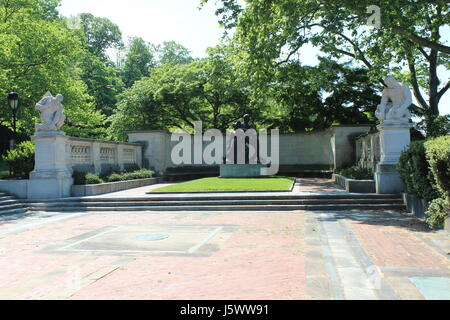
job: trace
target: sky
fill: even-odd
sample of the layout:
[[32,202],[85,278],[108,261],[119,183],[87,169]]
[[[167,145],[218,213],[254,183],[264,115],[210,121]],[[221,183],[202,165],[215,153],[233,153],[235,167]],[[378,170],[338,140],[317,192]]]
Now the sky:
[[[108,18],[120,27],[125,41],[132,36],[138,36],[153,44],[159,44],[165,41],[176,41],[190,50],[193,57],[205,57],[207,48],[219,44],[223,32],[218,23],[218,17],[214,14],[217,7],[215,0],[211,0],[199,10],[200,0],[79,0],[62,0],[60,11],[65,17],[82,13],[90,13],[96,16]],[[321,52],[310,46],[305,46],[301,51],[302,63],[306,65],[314,65],[318,62],[317,55]],[[442,99],[440,105],[441,114],[450,114],[450,89]],[[444,80],[450,76],[450,71],[441,69],[439,75]]]
[[217,18],[214,13],[215,9],[214,0],[199,11],[200,0],[87,0],[63,0],[59,11],[64,15],[69,16],[84,12],[89,12],[96,16],[108,18],[119,26],[126,41],[131,36],[139,36],[148,42],[155,44],[172,40],[177,42],[190,49],[194,57],[206,57],[205,51],[207,47],[217,45],[223,33],[217,22]]

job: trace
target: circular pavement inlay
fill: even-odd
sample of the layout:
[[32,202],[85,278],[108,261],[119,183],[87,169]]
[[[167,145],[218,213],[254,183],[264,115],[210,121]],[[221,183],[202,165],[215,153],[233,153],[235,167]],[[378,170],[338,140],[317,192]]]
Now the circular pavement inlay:
[[169,237],[169,235],[165,234],[143,234],[135,237],[134,236],[134,240],[141,241],[154,241],[163,240]]

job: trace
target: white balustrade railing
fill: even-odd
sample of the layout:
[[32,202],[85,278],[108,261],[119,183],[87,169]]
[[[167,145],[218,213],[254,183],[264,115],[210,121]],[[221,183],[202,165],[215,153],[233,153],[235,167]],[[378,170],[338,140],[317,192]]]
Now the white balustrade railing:
[[356,139],[356,156],[357,164],[363,167],[370,168],[375,171],[377,163],[380,161],[380,140],[378,131],[373,133],[370,133],[366,135],[361,136]]
[[142,150],[143,146],[141,144],[133,143],[116,142],[72,137],[68,137],[68,140],[66,150],[68,155],[67,160],[68,164],[73,170],[84,171],[90,171],[98,173],[104,170],[111,168],[123,170],[128,165],[136,165],[140,167],[142,166]]

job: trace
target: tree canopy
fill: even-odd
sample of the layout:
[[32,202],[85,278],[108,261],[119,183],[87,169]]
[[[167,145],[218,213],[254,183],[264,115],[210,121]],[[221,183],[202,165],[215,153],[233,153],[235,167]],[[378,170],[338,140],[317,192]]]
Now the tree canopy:
[[[77,75],[78,71],[72,61],[77,61],[82,53],[82,46],[79,33],[67,27],[64,20],[59,17],[56,9],[59,2],[51,0],[40,1],[36,0],[11,0],[9,1],[0,1],[0,96],[6,97],[7,92],[15,90],[20,93],[20,102],[18,130],[31,134],[38,119],[38,113],[34,108],[35,103],[45,94],[47,90],[64,94],[67,119],[65,129],[69,134],[81,136],[101,136],[102,132],[97,128],[104,122],[104,116],[100,113],[95,111],[91,98],[86,92],[86,86]],[[5,126],[11,127],[11,113],[5,97],[0,103],[0,123]]]
[[244,7],[234,0],[221,0],[222,5],[217,11],[222,25],[229,29],[236,29],[234,40],[238,48],[236,53],[241,61],[246,61],[247,75],[255,81],[267,81],[279,66],[295,59],[304,44],[309,43],[319,47],[322,51],[332,57],[358,63],[368,69],[371,82],[376,82],[389,73],[393,73],[412,87],[419,107],[415,113],[427,116],[435,116],[439,114],[439,102],[450,87],[450,81],[446,79],[439,79],[437,72],[439,65],[448,69],[450,62],[449,57],[450,47],[445,44],[443,37],[444,27],[448,28],[450,4],[446,1],[383,0],[375,2],[381,12],[379,28],[369,27],[367,22],[371,22],[372,14],[367,8],[374,5],[373,1],[362,1],[344,0],[340,1],[308,0],[269,1],[261,0],[248,1]]

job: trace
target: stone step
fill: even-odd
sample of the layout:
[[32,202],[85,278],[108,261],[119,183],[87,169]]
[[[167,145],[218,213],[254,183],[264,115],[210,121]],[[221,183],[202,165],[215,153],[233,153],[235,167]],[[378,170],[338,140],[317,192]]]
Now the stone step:
[[330,211],[342,210],[404,210],[405,206],[402,204],[322,204],[318,205],[222,205],[212,206],[208,205],[202,206],[135,206],[127,207],[123,206],[117,207],[109,207],[95,206],[91,207],[85,206],[43,207],[44,208],[34,207],[29,208],[32,211],[41,211],[43,210],[53,212],[94,211],[102,211],[106,212],[111,211],[190,211],[281,211],[304,210],[332,210]]
[[23,208],[24,206],[22,204],[18,203],[16,203],[12,204],[4,205],[0,206],[0,210],[6,210],[19,208]]
[[197,201],[125,201],[121,202],[117,201],[109,201],[87,202],[82,201],[74,202],[53,202],[49,203],[43,202],[28,203],[29,206],[38,208],[61,207],[69,206],[70,207],[91,207],[95,206],[106,207],[130,207],[134,206],[138,207],[163,206],[195,206],[218,205],[225,205],[229,206],[240,205],[305,205],[328,204],[403,204],[402,199],[358,199],[357,201],[354,199],[316,199],[286,200],[271,199],[267,200],[237,200]]
[[3,208],[0,208],[0,215],[10,215],[22,213],[26,213],[28,210],[26,208],[20,207],[22,208],[11,209],[3,210]]
[[29,203],[43,202],[47,203],[60,202],[129,202],[138,202],[161,201],[167,202],[182,201],[210,201],[229,200],[233,201],[252,200],[304,200],[311,199],[315,200],[322,199],[328,200],[339,199],[352,199],[356,200],[375,199],[382,199],[386,200],[391,199],[402,199],[400,195],[395,194],[391,195],[371,194],[320,194],[300,195],[296,194],[282,195],[245,195],[245,193],[238,194],[229,194],[225,195],[221,194],[212,194],[207,196],[194,194],[187,196],[179,195],[175,196],[171,195],[159,196],[137,197],[128,198],[104,197],[94,197],[90,198],[86,197],[77,197],[58,199],[21,200],[22,202]]
[[9,200],[14,200],[16,199],[12,196],[4,195],[5,196],[0,196],[0,201]]
[[18,201],[14,199],[10,199],[6,200],[0,200],[0,208],[3,205],[13,204],[18,203]]

